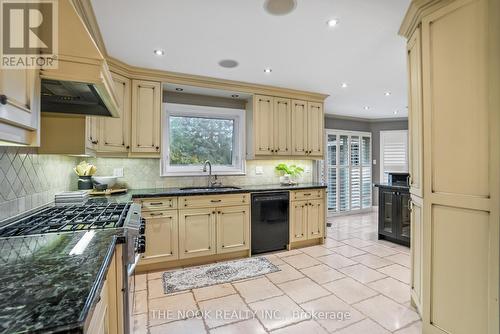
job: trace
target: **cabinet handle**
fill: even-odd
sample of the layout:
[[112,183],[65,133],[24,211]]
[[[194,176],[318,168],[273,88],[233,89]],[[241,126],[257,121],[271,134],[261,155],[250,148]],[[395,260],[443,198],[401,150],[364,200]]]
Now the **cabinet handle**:
[[98,144],[98,141],[96,140],[91,142],[93,144]]
[[218,200],[211,200],[212,203],[217,203],[223,201],[220,199],[216,199]]
[[158,212],[160,213],[150,213],[150,216],[163,216],[163,212]]
[[407,204],[408,206],[408,210],[410,214],[413,210],[413,203],[411,199],[412,198],[408,199],[408,204]]
[[156,151],[159,151],[159,146],[156,146],[155,150],[156,148]]
[[212,210],[212,214],[215,214],[217,212],[213,211]]
[[148,204],[154,206],[160,205],[162,205],[165,203],[161,202],[152,202]]
[[127,150],[130,149],[130,146],[127,145],[126,148]]
[[218,211],[218,214],[221,214],[221,211]]
[[311,196],[311,193],[304,193],[303,196]]
[[0,97],[0,104],[4,105],[7,104],[7,96],[3,94],[1,94]]

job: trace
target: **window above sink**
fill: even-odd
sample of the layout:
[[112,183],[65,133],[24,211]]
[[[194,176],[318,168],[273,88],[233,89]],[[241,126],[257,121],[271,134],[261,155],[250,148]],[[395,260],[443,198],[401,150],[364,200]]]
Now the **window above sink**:
[[245,175],[244,142],[245,125],[244,110],[237,109],[166,103],[164,107],[164,114],[162,127],[163,147],[167,149],[162,150],[161,172],[162,176],[188,176],[207,175],[202,170],[203,162],[209,159],[212,163],[212,173],[220,175]]

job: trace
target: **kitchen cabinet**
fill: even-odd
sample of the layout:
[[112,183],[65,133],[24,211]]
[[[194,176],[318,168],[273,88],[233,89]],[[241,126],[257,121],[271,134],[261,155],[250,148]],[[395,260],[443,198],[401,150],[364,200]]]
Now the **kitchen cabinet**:
[[292,103],[292,135],[293,133],[292,142],[292,155],[307,155],[308,147],[308,140],[307,136],[308,128],[308,112],[307,101],[293,100]]
[[291,153],[292,140],[291,133],[291,100],[283,98],[274,98],[273,115],[273,131],[274,135],[273,142],[273,150],[275,154],[280,155],[290,155]]
[[[324,236],[325,216],[325,201],[324,190],[320,190],[320,198],[314,199],[317,190],[308,192],[306,191],[300,191],[292,192],[290,206],[291,206],[290,223],[290,241],[293,242],[322,238]],[[299,198],[302,200],[295,200]]]
[[177,210],[169,210],[167,211],[158,211],[144,212],[142,216],[146,220],[145,235],[147,244],[145,253],[141,255],[141,260],[145,263],[153,263],[176,260],[179,258],[178,249],[178,214]]
[[131,153],[160,153],[161,131],[161,109],[162,103],[161,98],[162,94],[161,89],[161,83],[159,82],[140,80],[132,80],[132,124],[131,131],[132,135],[131,142]]
[[87,148],[94,151],[97,149],[99,142],[99,120],[97,117],[87,116],[86,119],[86,124],[85,128],[86,136],[86,148]]
[[379,225],[378,229],[379,239],[387,239],[393,242],[408,246],[410,245],[410,220],[409,207],[410,199],[409,190],[379,187]]
[[216,227],[217,213],[215,208],[201,208],[199,209],[195,209],[179,210],[179,258],[182,259],[203,256],[212,255],[216,253]]
[[292,103],[292,131],[293,135],[292,154],[295,155],[303,155],[313,157],[323,157],[323,141],[324,123],[323,104],[321,103],[294,100]]
[[217,234],[217,253],[225,253],[249,249],[250,215],[250,211],[249,206],[233,206],[231,207],[227,207],[217,208],[217,220],[216,224]]
[[98,152],[128,152],[130,148],[131,116],[131,80],[120,75],[112,73],[115,91],[118,107],[119,118],[103,118],[99,119],[99,135]]
[[274,106],[274,97],[256,95],[254,98],[253,121],[255,145],[255,155],[272,155],[274,152],[274,114],[273,110]]
[[0,72],[0,141],[5,141],[15,145],[19,144],[31,146],[39,146],[40,142],[39,130],[40,126],[40,84],[39,71],[32,69],[2,69]]
[[419,311],[421,313],[422,300],[423,264],[423,207],[422,199],[416,196],[412,195],[412,200],[410,206],[411,234],[410,232],[411,244],[410,253],[412,270],[411,275],[411,281],[410,285],[411,289],[411,299],[413,304]]

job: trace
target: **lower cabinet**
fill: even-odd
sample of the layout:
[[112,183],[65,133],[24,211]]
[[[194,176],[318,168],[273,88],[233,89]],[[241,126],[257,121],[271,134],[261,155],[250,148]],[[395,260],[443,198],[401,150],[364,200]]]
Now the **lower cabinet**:
[[411,201],[410,215],[411,225],[411,247],[410,251],[412,272],[411,277],[411,296],[412,302],[421,315],[422,313],[422,292],[423,270],[423,200],[416,196],[412,196]]
[[409,209],[410,197],[409,190],[380,187],[379,190],[379,224],[378,231],[379,239],[387,239],[393,242],[408,246],[410,245],[410,213]]
[[181,259],[201,256],[212,255],[216,253],[216,223],[217,213],[215,208],[204,208],[200,209],[179,210],[179,257]]
[[226,207],[217,209],[217,253],[225,253],[249,249],[249,233],[250,215],[248,206],[240,206],[238,207]]
[[308,202],[307,211],[307,229],[308,239],[317,238],[323,237],[324,233],[324,223],[325,219],[324,217],[325,211],[324,200],[312,200]]
[[291,201],[290,219],[290,242],[304,241],[306,240],[322,238],[324,236],[325,216],[325,200],[322,191],[321,198],[317,199],[305,200]]
[[307,240],[307,222],[308,218],[307,213],[307,201],[295,201],[297,202],[292,202],[290,214],[290,242],[300,241]]
[[166,261],[176,260],[179,258],[178,249],[178,217],[177,210],[172,210],[168,211],[161,211],[145,212],[142,217],[146,219],[146,225],[145,234],[147,243],[145,252],[142,256],[142,260],[151,263]]

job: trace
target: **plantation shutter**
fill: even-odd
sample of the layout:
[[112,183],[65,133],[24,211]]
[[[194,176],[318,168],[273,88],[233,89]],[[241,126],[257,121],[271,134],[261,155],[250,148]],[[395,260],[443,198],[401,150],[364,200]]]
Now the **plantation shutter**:
[[408,133],[405,129],[404,131],[380,131],[381,159],[382,164],[381,169],[381,179],[384,183],[388,181],[388,173],[393,172],[408,172]]

